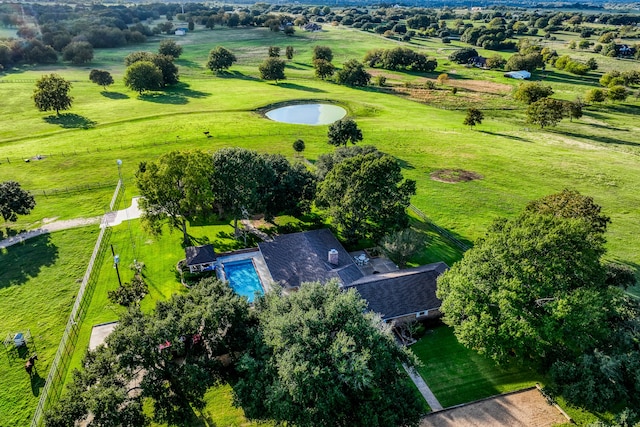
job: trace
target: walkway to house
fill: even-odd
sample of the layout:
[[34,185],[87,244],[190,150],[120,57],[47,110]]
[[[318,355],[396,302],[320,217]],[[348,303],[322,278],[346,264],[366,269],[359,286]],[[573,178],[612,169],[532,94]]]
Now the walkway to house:
[[[0,250],[25,241],[31,238],[56,231],[87,226],[95,224],[100,224],[100,228],[105,226],[101,224],[102,216],[98,216],[90,218],[79,218],[67,220],[54,221],[46,223],[41,227],[37,229],[27,231],[5,239],[0,242]],[[132,205],[125,209],[107,214],[106,222],[110,226],[114,226],[118,225],[124,221],[138,218],[142,215],[138,205],[138,196],[132,199]]]
[[439,411],[443,410],[443,407],[432,392],[424,380],[414,369],[410,368],[403,364],[403,367],[410,377],[426,401],[433,412]]

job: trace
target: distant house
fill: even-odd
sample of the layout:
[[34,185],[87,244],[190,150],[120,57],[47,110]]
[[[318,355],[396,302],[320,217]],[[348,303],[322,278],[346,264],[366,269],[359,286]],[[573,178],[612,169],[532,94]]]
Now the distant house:
[[305,25],[304,25],[303,29],[306,31],[313,32],[320,31],[322,30],[322,26],[316,23],[309,23]]
[[186,263],[191,273],[195,273],[205,271],[213,271],[216,261],[216,256],[213,245],[198,246],[185,247]]
[[636,49],[625,44],[621,45],[616,45],[616,48],[619,56],[623,56],[625,57],[632,56],[636,53]]
[[178,36],[182,36],[186,35],[186,31],[183,29],[176,29],[174,32],[174,34]]
[[302,283],[307,282],[337,280],[344,289],[355,288],[367,302],[370,310],[380,314],[385,321],[404,319],[420,319],[438,316],[441,302],[436,296],[436,278],[449,267],[442,262],[409,269],[380,274],[364,275],[351,256],[334,236],[328,228],[310,231],[277,236],[272,241],[259,243],[259,247],[268,269],[274,281],[287,289],[298,289]]
[[486,63],[487,59],[484,57],[480,56],[476,56],[469,59],[469,64],[475,67],[480,68],[486,68]]
[[520,70],[522,71],[514,71],[508,72],[504,74],[504,77],[512,78],[521,80],[528,79],[531,77],[531,73],[525,70]]
[[382,274],[367,276],[351,283],[348,287],[357,289],[360,295],[368,302],[370,310],[380,314],[384,321],[404,319],[416,319],[439,317],[441,302],[436,296],[437,278],[449,268],[443,261],[413,268]]

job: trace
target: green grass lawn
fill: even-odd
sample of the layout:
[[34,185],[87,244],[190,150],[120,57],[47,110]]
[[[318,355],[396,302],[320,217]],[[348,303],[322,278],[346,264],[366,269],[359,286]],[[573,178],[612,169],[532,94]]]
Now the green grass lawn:
[[[314,44],[331,46],[337,67],[350,58],[361,59],[369,49],[397,47],[399,43],[374,34],[338,27],[325,26],[326,31],[285,37],[262,28],[198,30],[179,40],[185,50],[180,60],[181,84],[165,92],[139,95],[123,87],[123,56],[137,50],[156,51],[159,41],[170,36],[151,38],[148,44],[96,51],[94,62],[78,68],[65,63],[35,67],[27,66],[1,74],[3,95],[2,115],[11,126],[0,126],[0,180],[14,179],[36,194],[37,208],[12,226],[12,232],[39,227],[44,221],[101,215],[106,211],[114,187],[75,192],[81,185],[115,185],[118,175],[115,159],[123,160],[122,170],[127,188],[126,201],[135,194],[134,176],[139,164],[174,149],[200,149],[210,153],[222,147],[236,146],[293,157],[292,142],[299,138],[306,142],[305,158],[311,162],[332,149],[326,142],[326,126],[290,125],[268,121],[256,111],[264,106],[291,100],[327,100],[342,104],[363,130],[364,141],[399,158],[405,176],[417,181],[417,193],[411,202],[458,238],[471,242],[482,235],[494,218],[516,216],[530,200],[570,187],[592,196],[612,219],[608,240],[609,258],[637,267],[640,263],[640,196],[637,191],[640,174],[637,157],[640,152],[640,127],[637,123],[638,99],[587,107],[584,118],[542,131],[531,127],[524,122],[524,107],[511,101],[507,91],[518,83],[504,78],[501,72],[464,68],[445,59],[452,48],[465,46],[457,41],[445,46],[434,38],[414,41],[409,45],[438,58],[438,70],[425,76],[393,71],[394,84],[416,83],[446,71],[454,82],[484,81],[502,86],[506,93],[490,94],[478,89],[460,89],[456,95],[440,89],[435,99],[421,102],[374,87],[354,89],[318,80],[309,65]],[[10,248],[0,256],[0,323],[7,331],[33,324],[32,331],[50,342],[45,347],[54,352],[76,289],[98,232],[93,230],[55,233],[48,237],[58,249],[58,258],[48,265],[47,252],[27,251],[31,244]],[[151,295],[142,305],[149,310],[155,301],[180,291],[171,270],[181,255],[179,234],[167,234],[157,239],[143,234],[136,223],[116,228],[112,240],[126,267],[134,257],[147,263]],[[53,71],[72,81],[73,108],[60,117],[36,111],[31,99],[35,79]],[[574,99],[596,85],[601,72],[624,62],[597,56],[602,69],[584,79],[551,69],[533,76],[551,85],[559,98]],[[86,348],[91,325],[117,318],[118,310],[106,300],[106,291],[115,285],[115,275],[109,261],[105,261],[92,305],[84,325],[79,348]],[[285,70],[288,79],[276,84],[258,79],[257,65],[264,59],[269,45],[294,46],[296,54]],[[4,407],[22,408],[14,415],[25,419],[36,399],[19,377],[25,372],[6,363],[11,387],[7,387],[12,397],[0,401],[0,419],[4,420]],[[210,49],[220,44],[236,52],[239,62],[227,73],[217,77],[203,67]],[[431,249],[413,261],[419,263],[443,260],[450,264],[462,256],[434,234]],[[453,185],[431,180],[432,171],[457,168],[477,172],[483,179]],[[192,228],[192,232],[233,248],[234,243],[225,237],[231,228],[224,222]],[[117,82],[106,91],[87,80],[90,68],[105,68],[112,72]],[[485,107],[485,122],[474,131],[462,126],[466,105]],[[502,387],[504,380],[485,380],[484,393]],[[22,285],[2,285],[16,274],[24,276]],[[62,263],[63,255],[77,246],[71,261]],[[3,268],[19,260],[21,273]],[[31,301],[29,308],[14,301]],[[45,158],[25,162],[39,154]],[[52,190],[71,190],[51,195]],[[47,284],[35,292],[28,289]],[[76,367],[82,354],[73,359]]]
[[477,400],[483,398],[531,386],[541,381],[541,376],[532,371],[517,367],[499,367],[491,360],[463,347],[454,336],[452,328],[442,326],[428,331],[426,335],[415,344],[410,347],[423,364],[418,371],[442,405],[446,407]]
[[[457,341],[452,328],[445,326],[439,326],[429,330],[416,344],[410,347],[423,365],[418,371],[442,405],[446,407],[470,402],[480,399],[529,387],[539,383],[544,386],[545,376],[537,372],[517,366],[500,366],[490,359],[466,348]],[[610,422],[614,417],[613,413],[597,413],[570,406],[561,396],[556,400],[578,425],[584,426],[599,420]]]
[[[99,231],[97,226],[58,232],[37,237],[0,251],[0,336],[3,340],[9,333],[30,330],[33,337],[33,345],[29,346],[29,353],[22,352],[18,357],[14,351],[6,354],[2,346],[0,358],[0,375],[2,385],[0,389],[0,425],[15,426],[28,425],[35,409],[45,379],[56,352],[89,258]],[[37,352],[39,358],[36,364],[38,374],[30,380],[24,369],[25,359],[29,357],[31,352]]]

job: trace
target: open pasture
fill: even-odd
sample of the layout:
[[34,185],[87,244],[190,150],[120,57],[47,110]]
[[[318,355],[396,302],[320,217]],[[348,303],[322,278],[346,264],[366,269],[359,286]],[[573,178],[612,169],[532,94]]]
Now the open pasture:
[[[411,202],[438,224],[469,243],[481,236],[494,218],[515,215],[531,200],[570,187],[594,197],[612,219],[608,235],[609,257],[636,267],[640,264],[640,244],[635,237],[640,233],[640,197],[637,192],[640,177],[640,127],[637,123],[638,100],[588,107],[580,120],[562,122],[557,128],[540,130],[525,123],[524,107],[511,99],[508,89],[518,83],[504,78],[501,72],[464,68],[445,59],[452,48],[464,46],[457,41],[445,46],[436,39],[418,40],[408,45],[438,58],[439,65],[435,72],[422,75],[397,71],[373,70],[389,77],[395,86],[416,85],[447,72],[451,81],[420,102],[410,95],[398,95],[390,88],[349,88],[315,78],[310,64],[313,45],[331,46],[337,67],[350,58],[361,59],[371,48],[389,48],[402,44],[371,33],[327,26],[325,32],[311,33],[298,32],[290,38],[260,28],[199,30],[177,40],[185,49],[179,61],[181,84],[162,92],[139,95],[123,87],[123,57],[134,50],[156,51],[159,39],[124,49],[97,50],[95,61],[79,68],[65,64],[20,69],[0,75],[2,95],[0,137],[0,180],[14,179],[36,194],[37,206],[31,215],[20,218],[8,233],[37,227],[47,220],[98,216],[106,211],[118,174],[115,159],[123,160],[122,173],[128,189],[126,201],[135,193],[134,176],[140,162],[155,159],[168,150],[198,149],[210,152],[230,145],[293,156],[292,142],[299,138],[306,142],[305,158],[311,163],[333,148],[326,143],[326,126],[288,125],[267,120],[257,110],[272,104],[297,100],[325,100],[342,104],[363,130],[365,144],[372,144],[400,159],[406,177],[417,180],[417,194]],[[36,78],[53,71],[73,82],[74,107],[60,115],[38,112],[30,99]],[[553,86],[558,98],[573,99],[596,85],[600,70],[583,79],[554,69],[533,76]],[[294,46],[296,53],[285,69],[287,79],[276,84],[259,80],[257,66],[266,56],[268,45]],[[50,239],[63,239],[76,233],[92,235],[68,245],[76,250],[79,273],[69,271],[60,254],[53,264],[70,284],[81,275],[98,230],[54,233]],[[235,52],[240,62],[218,77],[205,68],[208,51],[219,44]],[[443,169],[461,169],[479,174],[483,178],[455,184],[431,180],[431,173]],[[98,310],[88,316],[83,328],[114,317],[105,295],[96,294]],[[171,251],[156,250],[148,256],[163,275],[170,275],[175,251],[173,242]],[[51,324],[47,339],[52,358],[72,301]],[[87,80],[91,68],[109,69],[117,82],[106,90]],[[461,125],[468,106],[484,108],[485,121],[475,131]],[[18,404],[20,420],[28,419],[37,398],[31,397]],[[28,295],[40,304],[50,300],[51,285]],[[31,275],[28,283],[46,283],[51,277],[42,268]],[[458,256],[438,242],[438,256],[424,255],[424,260]],[[166,284],[153,298],[164,298],[179,288]],[[5,311],[13,322],[26,318],[24,313]],[[2,273],[10,260],[4,252],[0,262]],[[15,299],[18,287],[7,287],[3,289]],[[482,81],[505,87],[497,92]],[[96,189],[76,191],[82,185],[95,185]],[[114,273],[105,265],[101,277]],[[20,258],[31,261],[32,254],[24,253]],[[76,295],[71,288],[62,299]],[[458,87],[455,95],[448,88]]]
[[[543,131],[525,124],[523,107],[514,103],[507,92],[496,97],[516,110],[485,109],[485,122],[473,131],[461,125],[465,110],[446,110],[410,100],[378,88],[354,89],[315,79],[309,64],[313,45],[322,44],[333,46],[336,64],[349,57],[361,58],[373,45],[394,46],[397,42],[359,31],[331,28],[323,33],[297,33],[291,39],[262,29],[232,29],[201,30],[177,40],[184,45],[184,55],[178,60],[183,78],[179,86],[157,93],[139,95],[124,88],[120,77],[124,67],[115,61],[134,49],[97,51],[97,58],[90,67],[41,68],[4,75],[2,87],[9,101],[0,107],[11,114],[11,125],[0,128],[0,174],[14,178],[31,190],[48,190],[92,183],[112,182],[118,177],[114,159],[122,158],[125,181],[132,184],[137,164],[172,149],[201,149],[209,152],[230,145],[292,155],[291,142],[301,137],[306,143],[305,157],[312,162],[321,154],[332,149],[326,143],[326,127],[279,124],[266,119],[255,110],[274,103],[305,99],[328,100],[343,104],[363,129],[365,142],[397,156],[406,168],[405,174],[418,182],[418,194],[412,202],[440,224],[472,242],[495,217],[514,215],[530,200],[569,186],[594,197],[613,219],[609,236],[610,256],[631,264],[640,262],[639,248],[629,237],[638,233],[638,204],[634,184],[640,181],[638,162],[640,130],[633,119],[637,102],[632,99],[624,103],[589,107],[582,119]],[[38,197],[38,206],[31,216],[21,218],[16,227],[29,228],[36,221],[46,217],[65,218],[103,214],[105,202],[97,203],[89,191],[56,197]],[[31,103],[32,81],[44,73],[55,71],[73,81],[74,107],[57,118],[54,114],[37,112]],[[277,85],[258,79],[256,65],[266,56],[267,45],[295,46],[296,54],[285,70],[288,78]],[[497,72],[463,68],[442,58],[449,52],[434,48],[426,51],[440,57],[439,68],[427,78],[448,71],[453,82],[485,78],[490,82],[515,85]],[[239,63],[219,77],[203,69],[208,50],[219,44],[238,53]],[[564,98],[571,99],[592,86],[574,76],[551,69],[544,78]],[[432,181],[428,173],[443,168],[464,168],[482,175],[483,179],[461,184],[449,184]],[[106,91],[87,80],[88,68],[111,64],[117,82]],[[482,97],[484,92],[461,88],[455,95],[445,90],[436,90],[442,98],[464,98],[466,92]],[[26,163],[19,159],[43,154],[45,159]],[[416,75],[394,71],[397,76],[416,80]],[[154,51],[158,42],[150,42],[141,48]],[[214,137],[206,139],[204,132],[209,131]]]

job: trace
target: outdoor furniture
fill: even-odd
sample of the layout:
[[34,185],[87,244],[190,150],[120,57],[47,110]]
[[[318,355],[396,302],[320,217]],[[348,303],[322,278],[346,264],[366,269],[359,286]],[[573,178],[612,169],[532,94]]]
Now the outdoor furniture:
[[354,257],[355,263],[358,265],[362,266],[368,264],[369,260],[369,259],[365,254],[361,254],[359,255]]
[[20,333],[16,333],[13,340],[14,342],[14,346],[17,348],[21,347],[27,344],[23,333],[19,332]]

